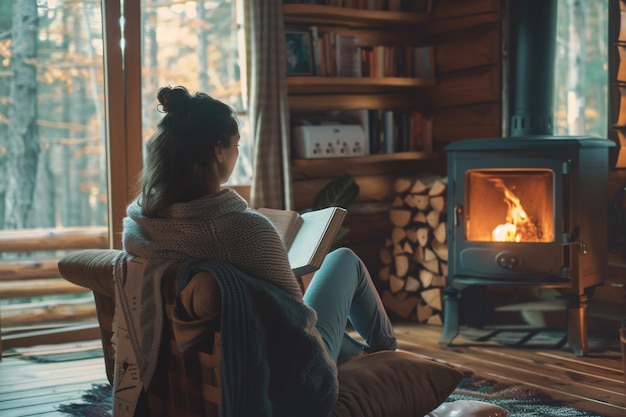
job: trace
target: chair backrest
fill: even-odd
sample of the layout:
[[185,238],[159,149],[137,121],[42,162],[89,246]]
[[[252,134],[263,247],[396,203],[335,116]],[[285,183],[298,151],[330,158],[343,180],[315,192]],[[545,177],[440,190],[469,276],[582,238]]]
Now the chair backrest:
[[[159,364],[153,382],[141,400],[136,415],[163,416],[194,416],[210,417],[217,416],[221,393],[220,388],[220,349],[219,332],[215,333],[214,338],[192,350],[181,352],[175,340],[172,323],[173,310],[177,294],[176,289],[177,265],[166,270],[163,280],[163,301],[166,313]],[[66,280],[93,290],[104,352],[107,377],[112,385],[115,372],[115,354],[113,342],[115,304],[113,274],[113,259],[121,253],[117,250],[85,250],[71,253],[59,261],[59,271]],[[210,303],[219,298],[219,294],[200,294]],[[201,273],[204,280],[213,278]]]
[[215,331],[212,339],[192,349],[182,352],[179,348],[174,335],[173,324],[173,315],[177,293],[176,288],[176,272],[172,270],[165,273],[163,284],[163,298],[166,316],[158,366],[154,379],[147,391],[146,397],[150,417],[178,416],[201,417],[217,417],[221,393],[220,356],[220,344],[219,331]]

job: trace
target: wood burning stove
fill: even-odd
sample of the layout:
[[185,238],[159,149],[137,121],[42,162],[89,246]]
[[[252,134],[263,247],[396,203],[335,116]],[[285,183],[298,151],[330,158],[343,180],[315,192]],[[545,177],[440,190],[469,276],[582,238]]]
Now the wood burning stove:
[[547,0],[510,1],[511,80],[515,83],[510,93],[512,112],[509,137],[458,141],[448,146],[448,279],[444,297],[444,330],[440,342],[450,344],[459,331],[459,299],[466,287],[478,285],[500,285],[557,288],[569,300],[568,315],[568,342],[578,357],[587,353],[585,312],[588,298],[595,287],[603,282],[607,265],[608,149],[615,144],[607,139],[584,136],[552,136],[552,117],[554,49],[550,44],[555,38],[556,1]]
[[607,264],[608,149],[613,143],[605,139],[590,137],[551,137],[500,138],[455,142],[448,147],[448,281],[445,293],[443,342],[450,343],[458,332],[458,301],[462,289],[471,285],[507,285],[558,288],[570,299],[568,336],[569,343],[577,355],[584,355],[586,348],[585,312],[586,302],[594,287],[603,282]]

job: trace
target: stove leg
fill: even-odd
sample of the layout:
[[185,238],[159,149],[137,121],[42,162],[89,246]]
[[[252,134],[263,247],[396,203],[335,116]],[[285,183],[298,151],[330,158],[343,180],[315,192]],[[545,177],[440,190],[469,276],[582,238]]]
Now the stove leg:
[[570,347],[578,357],[586,356],[588,351],[587,334],[586,312],[588,296],[583,294],[572,299],[570,304],[568,307],[568,320],[567,331],[568,343]]
[[438,344],[445,344],[450,345],[459,332],[459,313],[458,308],[460,295],[460,291],[452,288],[446,288],[444,295],[444,305],[443,332]]

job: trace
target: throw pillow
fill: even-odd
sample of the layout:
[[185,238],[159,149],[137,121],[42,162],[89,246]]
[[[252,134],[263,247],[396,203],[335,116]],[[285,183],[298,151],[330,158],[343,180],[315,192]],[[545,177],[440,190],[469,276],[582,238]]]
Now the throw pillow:
[[339,393],[338,400],[331,417],[350,417],[354,416],[373,417],[423,417],[443,403],[454,390],[463,378],[462,372],[450,366],[427,359],[405,351],[383,351],[357,357],[338,366]]

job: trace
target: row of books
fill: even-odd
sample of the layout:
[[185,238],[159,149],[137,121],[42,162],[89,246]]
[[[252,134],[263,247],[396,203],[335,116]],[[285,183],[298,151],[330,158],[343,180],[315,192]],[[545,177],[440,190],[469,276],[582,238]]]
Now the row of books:
[[427,13],[431,10],[432,0],[283,0],[283,4],[313,4],[367,10],[397,11],[421,13]]
[[430,46],[389,46],[385,45],[363,46],[359,45],[359,35],[349,35],[340,33],[320,31],[317,26],[310,26],[312,41],[314,75],[323,76],[356,77],[397,77],[430,78],[434,77],[434,48]]
[[377,77],[401,77],[424,78],[426,79],[434,77],[434,48],[430,46],[419,47],[409,46],[375,46],[361,48],[361,60],[362,76]]
[[414,151],[420,151],[427,152],[432,151],[432,118],[418,111],[403,111],[375,110],[369,110],[367,115],[369,144],[369,154],[387,154],[399,152]]

